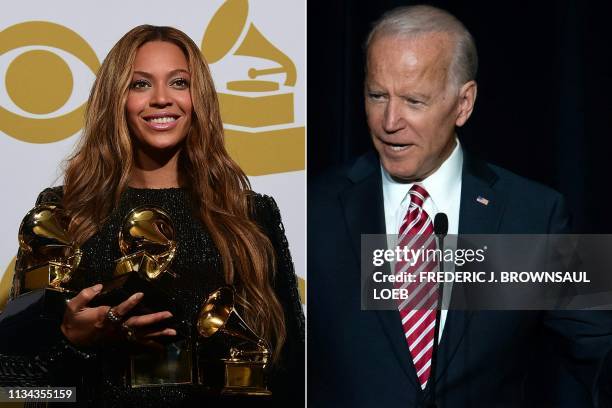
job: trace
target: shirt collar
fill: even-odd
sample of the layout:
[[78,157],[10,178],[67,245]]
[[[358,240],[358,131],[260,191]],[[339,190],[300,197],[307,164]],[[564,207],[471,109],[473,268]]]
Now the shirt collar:
[[[456,144],[451,154],[434,173],[429,176],[420,183],[428,192],[435,208],[439,211],[444,212],[448,212],[452,203],[452,198],[457,188],[460,188],[463,162],[463,155],[462,148],[458,139],[456,139]],[[413,183],[402,183],[393,179],[381,164],[382,178],[382,185],[385,197],[388,201],[385,205],[385,209],[394,211],[401,205]]]

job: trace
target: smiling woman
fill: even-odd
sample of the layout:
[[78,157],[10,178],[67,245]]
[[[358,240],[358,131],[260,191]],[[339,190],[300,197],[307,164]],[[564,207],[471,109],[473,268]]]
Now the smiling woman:
[[[137,147],[135,154],[135,167],[132,182],[132,186],[160,188],[169,185],[178,185],[177,175],[178,157],[182,143],[191,125],[192,102],[190,92],[190,74],[186,57],[179,47],[172,43],[160,41],[145,43],[136,54],[133,77],[127,97],[126,110],[128,125]],[[153,178],[152,170],[156,173]],[[153,169],[145,173],[147,169]]]
[[[15,354],[35,353],[37,385],[77,386],[77,401],[86,406],[189,406],[219,399],[229,402],[254,398],[273,404],[290,399],[296,407],[304,404],[304,321],[293,266],[276,201],[251,191],[248,179],[226,151],[216,92],[206,63],[192,39],[174,28],[144,25],[132,29],[111,50],[100,69],[88,100],[83,134],[75,153],[68,159],[63,187],[48,189],[39,194],[37,209],[24,225],[38,225],[22,240],[15,270],[12,297],[0,322],[4,343],[0,352]],[[45,261],[71,271],[46,284],[72,293],[58,320],[49,315],[44,326],[20,311],[36,291],[32,284],[32,251],[49,254],[48,241],[34,242],[44,210],[65,221],[65,231],[52,224],[72,252]],[[233,332],[234,321],[240,321],[240,333]]]

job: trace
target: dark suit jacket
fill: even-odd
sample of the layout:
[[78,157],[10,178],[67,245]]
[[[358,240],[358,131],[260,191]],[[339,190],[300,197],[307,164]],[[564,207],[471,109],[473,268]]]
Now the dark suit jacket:
[[[309,185],[308,196],[308,306],[308,400],[311,407],[423,407],[429,397],[420,388],[397,311],[360,311],[360,235],[385,233],[382,187],[379,160],[373,152],[357,159],[352,166],[330,172]],[[448,314],[440,347],[437,367],[436,394],[439,407],[457,407],[590,406],[594,382],[599,363],[611,341],[612,321],[608,312],[452,311]],[[563,233],[569,231],[569,220],[561,195],[550,189],[465,154],[462,181],[459,234],[529,233]],[[486,207],[475,200],[479,195],[490,200]]]

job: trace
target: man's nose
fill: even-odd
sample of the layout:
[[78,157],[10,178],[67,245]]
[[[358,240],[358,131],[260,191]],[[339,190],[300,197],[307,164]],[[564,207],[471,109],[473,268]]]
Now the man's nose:
[[160,107],[164,107],[172,104],[168,91],[165,86],[157,86],[153,88],[153,92],[152,97],[150,101],[151,106]]
[[388,133],[393,133],[403,129],[406,123],[405,119],[403,116],[401,106],[401,102],[397,101],[393,99],[390,99],[386,106],[384,116],[383,126],[383,130]]

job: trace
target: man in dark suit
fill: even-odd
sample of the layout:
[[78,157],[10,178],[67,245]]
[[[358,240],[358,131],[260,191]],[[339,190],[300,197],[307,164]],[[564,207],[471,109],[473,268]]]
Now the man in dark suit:
[[425,406],[434,402],[443,407],[591,406],[598,367],[611,342],[612,320],[609,313],[554,311],[443,311],[440,316],[441,337],[434,379],[430,379],[434,318],[426,313],[419,321],[410,323],[414,311],[361,311],[360,247],[362,234],[400,234],[413,227],[427,232],[437,211],[448,214],[450,234],[568,233],[569,219],[560,193],[479,160],[463,151],[454,131],[469,119],[475,103],[477,57],[473,39],[463,25],[447,12],[428,6],[398,8],[382,16],[369,35],[366,45],[365,105],[369,129],[376,152],[361,157],[347,167],[331,171],[308,185],[308,264],[309,286],[308,351],[308,402],[312,407],[408,407]]

